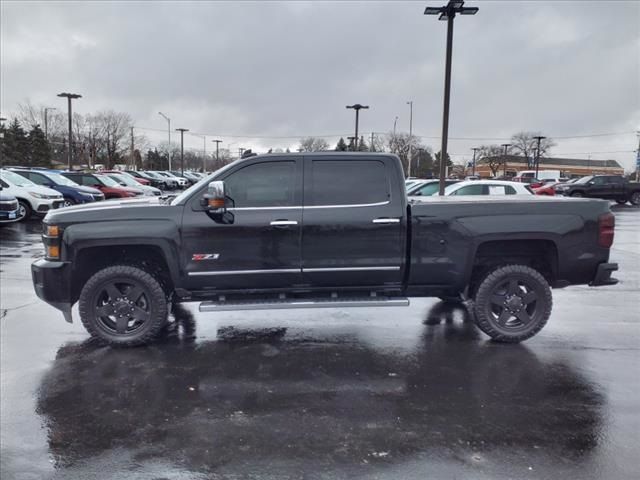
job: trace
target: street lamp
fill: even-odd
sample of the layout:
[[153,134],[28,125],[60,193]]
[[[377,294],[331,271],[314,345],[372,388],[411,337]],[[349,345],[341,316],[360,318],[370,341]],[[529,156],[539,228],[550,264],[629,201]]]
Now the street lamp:
[[394,124],[393,131],[394,139],[396,135],[396,125],[399,117],[397,115],[394,120]]
[[171,160],[171,135],[170,118],[161,112],[158,112],[160,116],[161,116],[167,121],[168,125],[168,157],[169,171],[173,170],[172,169]]
[[405,102],[410,106],[410,122],[409,141],[408,162],[408,176],[410,179],[411,175],[412,151],[412,113],[413,101],[409,101]]
[[183,142],[184,136],[184,132],[188,132],[190,130],[183,128],[178,128],[175,130],[180,132],[181,140],[181,175],[184,175],[184,146]]
[[45,139],[48,139],[48,111],[51,110],[57,110],[57,108],[53,107],[45,107],[44,110],[44,129]]
[[463,15],[474,15],[479,11],[478,7],[463,7],[465,1],[461,0],[450,0],[446,6],[438,7],[425,7],[424,15],[439,15],[439,20],[447,20],[447,35],[446,54],[445,77],[444,94],[443,117],[441,152],[441,157],[439,177],[439,195],[444,195],[446,167],[448,132],[451,78],[451,66],[453,31],[453,23],[456,13]]
[[356,113],[355,120],[355,138],[354,145],[355,151],[357,151],[358,143],[358,135],[359,115],[359,111],[362,109],[369,109],[369,106],[367,106],[359,104],[356,104],[352,105],[347,105],[346,108],[349,109],[354,109]]
[[504,147],[503,158],[504,156],[503,170],[503,174],[506,178],[507,170],[507,155],[508,149],[511,145],[512,144],[505,143],[500,145],[503,147]]
[[57,95],[59,97],[63,97],[67,98],[68,102],[68,169],[71,170],[72,166],[72,100],[75,99],[82,98],[81,94],[65,93],[64,92]]
[[540,141],[547,138],[544,136],[534,136],[533,138],[537,140],[536,159],[535,173],[535,177],[537,178],[539,170],[540,150]]

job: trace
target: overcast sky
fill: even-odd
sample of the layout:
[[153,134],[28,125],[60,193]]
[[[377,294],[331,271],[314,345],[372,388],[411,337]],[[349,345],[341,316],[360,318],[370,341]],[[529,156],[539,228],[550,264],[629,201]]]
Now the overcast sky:
[[[389,132],[397,115],[399,130],[409,130],[409,100],[414,100],[414,134],[425,136],[424,143],[438,150],[441,125],[446,23],[422,14],[426,5],[439,6],[445,2],[187,2],[17,2],[1,1],[1,114],[11,116],[19,103],[28,99],[35,104],[67,108],[55,94],[66,90],[84,95],[75,105],[80,114],[106,109],[129,112],[137,126],[162,129],[167,127],[158,110],[172,117],[172,126],[223,138],[225,146],[261,149],[294,146],[302,135],[352,135],[354,118],[344,105],[358,102],[372,106],[361,114],[361,132]],[[553,138],[617,132],[621,135],[557,140],[554,156],[618,159],[627,169],[633,168],[640,118],[640,2],[550,1],[467,1],[481,8],[476,16],[456,17],[455,28],[450,136],[471,139],[450,141],[454,162],[470,156],[470,148],[483,143],[504,143],[501,139],[521,130],[539,131]],[[186,146],[201,149],[202,140],[187,134]],[[144,132],[152,142],[164,140],[162,133],[149,130]],[[246,135],[254,138],[233,138],[229,135]]]

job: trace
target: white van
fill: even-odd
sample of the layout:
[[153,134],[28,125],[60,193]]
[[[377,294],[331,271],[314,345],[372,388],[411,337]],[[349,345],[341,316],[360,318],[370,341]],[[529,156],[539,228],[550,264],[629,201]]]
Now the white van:
[[537,177],[535,170],[526,170],[518,172],[518,177],[527,178],[536,178],[540,180],[550,180],[559,181],[563,177],[560,170],[539,170]]
[[33,213],[43,216],[51,209],[59,208],[64,202],[63,196],[55,190],[38,185],[17,173],[2,169],[0,172],[0,184],[4,193],[14,196],[19,201],[18,212],[18,221],[28,219]]

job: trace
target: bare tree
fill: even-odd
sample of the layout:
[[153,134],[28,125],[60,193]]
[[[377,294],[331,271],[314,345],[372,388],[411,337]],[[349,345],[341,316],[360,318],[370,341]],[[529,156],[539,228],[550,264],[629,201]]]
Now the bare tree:
[[[513,154],[524,156],[527,161],[529,165],[536,156],[537,140],[533,137],[540,136],[540,132],[521,132],[514,134],[511,138],[511,150]],[[551,148],[557,144],[550,138],[541,139],[540,146],[540,156],[541,158],[547,155]]]
[[298,150],[302,152],[311,152],[324,151],[329,150],[329,143],[322,138],[314,137],[308,137],[300,140],[300,144]]
[[503,148],[498,145],[490,145],[486,146],[481,146],[479,152],[478,163],[483,163],[487,165],[491,171],[492,175],[495,177],[504,163]]
[[[425,147],[420,144],[418,137],[408,135],[410,134],[397,132],[397,133],[390,132],[387,136],[387,144],[390,152],[398,155],[402,163],[405,174],[407,171],[409,154],[410,148],[413,148],[414,156],[419,149],[425,149]],[[412,162],[412,168],[414,163]]]

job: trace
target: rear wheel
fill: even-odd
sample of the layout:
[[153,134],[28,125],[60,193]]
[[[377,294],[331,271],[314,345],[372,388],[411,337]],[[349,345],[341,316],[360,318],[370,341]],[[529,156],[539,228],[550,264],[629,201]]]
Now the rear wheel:
[[627,200],[625,199],[618,199],[614,200],[619,204],[622,205],[627,203]]
[[640,191],[635,191],[637,192],[633,192],[630,197],[630,201],[633,205],[637,206],[640,205]]
[[21,221],[26,220],[30,218],[33,212],[33,211],[29,203],[24,200],[20,199],[19,201],[17,217],[17,221]]
[[574,197],[579,198],[584,197],[583,193],[581,192],[574,192],[569,195],[572,197]]
[[165,325],[168,315],[167,298],[162,286],[155,277],[137,267],[119,265],[102,269],[92,276],[81,291],[79,302],[79,310],[82,323],[91,335],[110,345],[131,346],[148,343],[154,339]]
[[497,341],[515,343],[528,339],[538,333],[547,322],[551,312],[552,304],[551,290],[545,278],[537,271],[527,266],[521,265],[507,265],[495,269],[484,278],[477,289],[474,307],[477,326],[485,333]]

